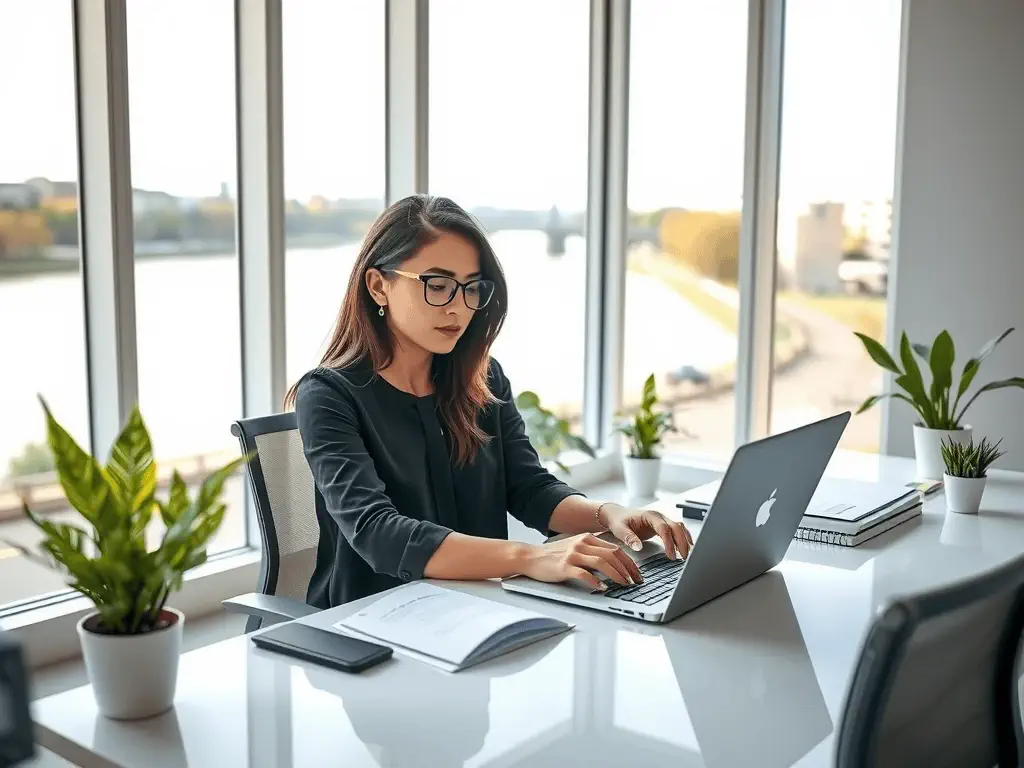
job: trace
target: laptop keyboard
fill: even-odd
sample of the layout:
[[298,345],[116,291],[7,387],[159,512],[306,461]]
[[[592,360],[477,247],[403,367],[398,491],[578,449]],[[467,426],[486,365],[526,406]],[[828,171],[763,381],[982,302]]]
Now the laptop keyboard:
[[608,597],[646,605],[653,605],[671,594],[678,579],[678,576],[686,561],[682,559],[670,560],[665,554],[659,554],[645,561],[639,568],[643,580],[642,584],[626,586],[616,585],[605,592],[601,593]]

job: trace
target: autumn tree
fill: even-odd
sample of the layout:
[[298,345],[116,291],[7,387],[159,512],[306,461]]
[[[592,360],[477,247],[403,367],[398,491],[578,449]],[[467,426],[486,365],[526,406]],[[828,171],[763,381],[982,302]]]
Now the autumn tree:
[[697,211],[676,209],[664,212],[660,225],[660,237],[662,248],[701,275],[721,282],[732,283],[737,282],[740,226],[740,212]]

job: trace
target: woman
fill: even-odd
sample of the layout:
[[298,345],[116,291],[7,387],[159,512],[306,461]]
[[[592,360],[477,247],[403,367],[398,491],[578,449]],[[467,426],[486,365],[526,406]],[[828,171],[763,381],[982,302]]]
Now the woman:
[[[606,530],[638,551],[642,540],[660,534],[669,556],[686,555],[692,542],[685,528],[655,512],[593,502],[546,472],[528,440],[507,377],[488,353],[507,313],[507,291],[503,272],[483,231],[465,211],[448,199],[414,195],[390,206],[370,229],[352,271],[330,342],[319,367],[307,374],[288,392],[288,403],[294,403],[304,451],[324,503],[317,511],[321,539],[306,601],[324,609],[420,578],[474,580],[521,574],[547,582],[577,579],[599,590],[607,579],[624,585],[641,579],[635,563],[616,545],[593,535]],[[536,530],[574,535],[537,546],[508,541],[506,510]]]

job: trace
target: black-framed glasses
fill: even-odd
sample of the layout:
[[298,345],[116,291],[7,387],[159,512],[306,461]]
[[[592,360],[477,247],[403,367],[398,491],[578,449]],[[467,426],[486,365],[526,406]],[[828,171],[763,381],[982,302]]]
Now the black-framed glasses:
[[493,296],[495,288],[495,282],[485,279],[473,279],[463,283],[452,277],[434,274],[421,274],[398,270],[386,270],[393,273],[404,277],[418,280],[423,283],[425,301],[432,306],[446,306],[453,300],[461,286],[466,306],[472,310],[479,310],[484,308],[489,302]]

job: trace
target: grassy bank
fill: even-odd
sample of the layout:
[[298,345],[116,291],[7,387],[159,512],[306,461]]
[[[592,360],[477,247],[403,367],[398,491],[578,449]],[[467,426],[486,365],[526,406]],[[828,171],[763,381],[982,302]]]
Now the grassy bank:
[[[670,288],[700,312],[717,323],[726,331],[733,334],[738,333],[738,306],[708,290],[705,282],[689,268],[668,255],[649,249],[637,249],[630,251],[627,268],[630,272],[652,277]],[[781,373],[804,357],[809,348],[807,334],[801,323],[783,313],[777,320],[775,328],[775,374]],[[662,398],[663,403],[672,407],[731,391],[735,387],[736,366],[733,362],[708,372],[710,379],[706,384],[698,386],[682,385],[676,387]],[[636,393],[625,394],[624,408],[628,410],[636,406]]]
[[[728,332],[735,335],[738,331],[738,307],[719,298],[706,290],[701,284],[701,278],[686,266],[676,261],[672,257],[643,251],[634,251],[629,254],[628,269],[636,273],[654,277],[671,288],[704,315],[712,319]],[[781,319],[775,326],[775,342],[783,342],[789,339],[792,332],[785,320]]]
[[886,301],[885,297],[872,297],[837,295],[833,296],[817,296],[799,293],[787,292],[781,295],[786,300],[806,306],[832,318],[854,331],[858,331],[870,337],[881,341],[885,339]]

